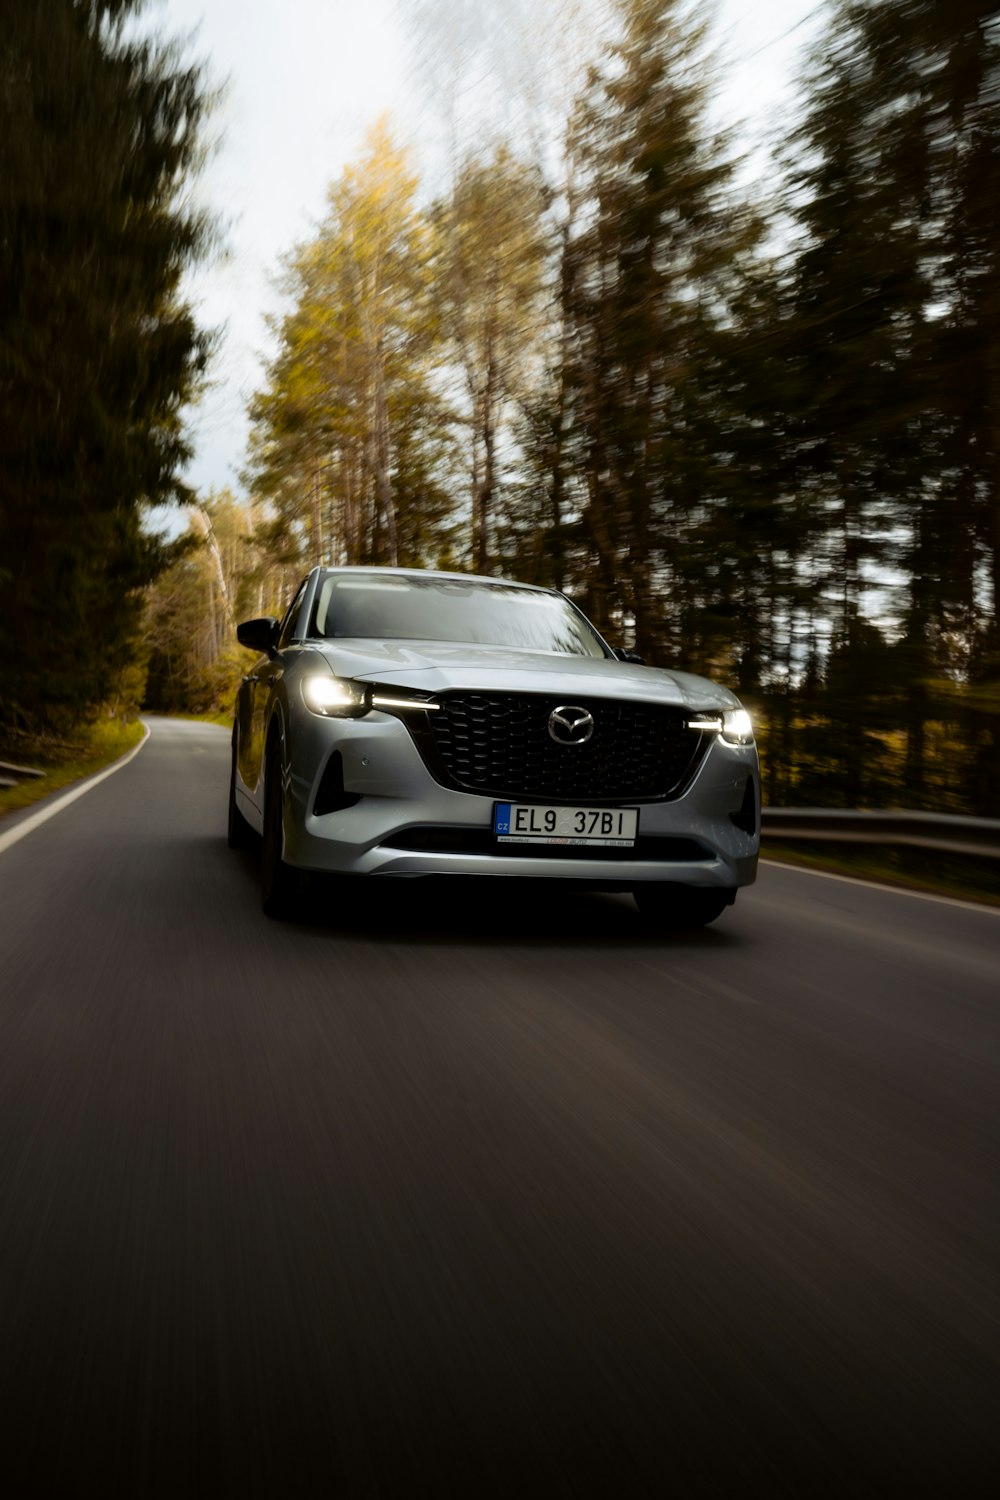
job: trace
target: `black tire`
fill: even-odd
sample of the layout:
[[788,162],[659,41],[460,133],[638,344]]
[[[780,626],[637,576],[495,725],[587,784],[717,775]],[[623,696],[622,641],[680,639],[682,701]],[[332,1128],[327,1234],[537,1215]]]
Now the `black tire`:
[[662,930],[679,932],[696,930],[711,923],[733,902],[735,892],[724,890],[706,890],[665,882],[653,882],[633,888],[634,898],[641,914]]
[[261,884],[262,907],[265,914],[277,920],[290,914],[295,893],[295,872],[284,862],[283,793],[280,749],[274,741],[268,751],[265,773],[265,788],[261,866]]
[[236,801],[237,743],[235,733],[232,742],[231,771],[229,788],[227,842],[231,849],[244,850],[250,847],[253,841],[253,831],[240,811]]

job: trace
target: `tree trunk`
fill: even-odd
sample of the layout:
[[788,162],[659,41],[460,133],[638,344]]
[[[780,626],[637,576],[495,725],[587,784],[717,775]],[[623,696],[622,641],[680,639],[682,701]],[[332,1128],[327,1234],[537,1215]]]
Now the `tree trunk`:
[[386,560],[389,566],[398,566],[398,547],[397,526],[394,500],[389,473],[389,424],[382,353],[379,349],[376,375],[375,398],[375,449],[376,483],[380,518],[384,528]]
[[321,493],[318,469],[314,467],[312,474],[311,487],[313,530],[313,543],[315,563],[322,566],[324,561],[324,540]]
[[489,525],[492,514],[495,488],[496,394],[496,376],[495,363],[490,350],[488,357],[486,383],[482,406],[482,422],[481,433],[483,460],[481,480],[477,488],[474,565],[477,573],[488,574],[490,566]]
[[207,541],[214,562],[220,590],[226,614],[230,627],[235,630],[235,617],[226,579],[221,553],[210,515],[203,505],[198,504],[190,508],[196,528]]

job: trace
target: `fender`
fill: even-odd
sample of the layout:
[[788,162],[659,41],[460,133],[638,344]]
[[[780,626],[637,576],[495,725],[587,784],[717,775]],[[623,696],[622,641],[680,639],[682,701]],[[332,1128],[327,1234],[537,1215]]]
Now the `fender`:
[[264,742],[265,746],[264,767],[267,762],[267,753],[274,735],[278,736],[279,751],[283,776],[286,788],[290,772],[287,746],[288,742],[286,718],[287,709],[281,699],[275,696],[266,726]]

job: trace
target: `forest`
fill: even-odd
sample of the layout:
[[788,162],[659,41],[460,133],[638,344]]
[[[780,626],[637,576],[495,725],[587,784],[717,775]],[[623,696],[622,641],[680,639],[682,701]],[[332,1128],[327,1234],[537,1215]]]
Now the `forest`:
[[[136,700],[161,711],[225,711],[242,667],[234,620],[280,610],[298,578],[315,563],[416,565],[504,575],[566,590],[613,643],[640,651],[650,664],[702,672],[735,688],[759,724],[766,803],[1000,812],[1000,8],[973,0],[829,0],[821,38],[801,77],[802,107],[775,153],[781,168],[762,185],[712,111],[720,80],[697,9],[673,0],[611,0],[563,45],[569,60],[541,113],[542,131],[480,132],[453,147],[447,170],[425,179],[397,121],[375,120],[354,163],[332,182],[317,233],[289,249],[282,271],[285,303],[251,408],[243,493],[184,494],[174,478],[183,455],[182,409],[210,352],[164,275],[152,301],[164,323],[154,351],[106,356],[100,380],[149,383],[148,411],[74,412],[68,437],[29,377],[41,331],[26,328],[18,256],[45,252],[46,217],[29,218],[36,244],[0,233],[0,431],[22,435],[1,451],[0,574],[13,611],[2,620],[8,651],[29,639],[37,578],[78,577],[83,614],[96,579],[113,576],[130,608],[108,628],[100,673],[69,685],[41,657],[0,689],[0,712],[21,724],[98,710],[115,669],[131,672]],[[183,109],[173,157],[142,164],[151,200],[170,203],[206,98],[170,56],[131,60],[154,71],[166,108]],[[142,538],[141,509],[173,486],[192,522],[172,548]],[[120,426],[148,439],[105,500],[98,493]],[[168,268],[197,252],[200,228],[176,208]],[[95,488],[74,532],[69,489],[81,473]],[[416,18],[417,40],[432,45],[441,11],[426,3]],[[148,274],[158,252],[151,232],[137,247]],[[136,303],[134,337],[148,340],[150,323]],[[66,13],[115,8],[50,2]],[[109,228],[116,255],[133,253]]]

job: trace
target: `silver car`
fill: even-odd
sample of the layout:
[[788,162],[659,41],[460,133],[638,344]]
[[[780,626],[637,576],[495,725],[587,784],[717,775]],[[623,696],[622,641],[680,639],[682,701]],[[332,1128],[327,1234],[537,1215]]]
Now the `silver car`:
[[315,568],[303,582],[282,619],[255,619],[238,626],[238,641],[260,654],[238,693],[232,743],[228,840],[236,847],[261,834],[263,908],[276,917],[294,909],[300,872],[371,876],[482,875],[570,880],[601,889],[632,891],[640,909],[666,928],[692,928],[711,922],[755,876],[759,849],[759,768],[750,718],[732,692],[696,675],[647,667],[631,653],[613,650],[571,601],[558,592],[491,578],[401,568]]

